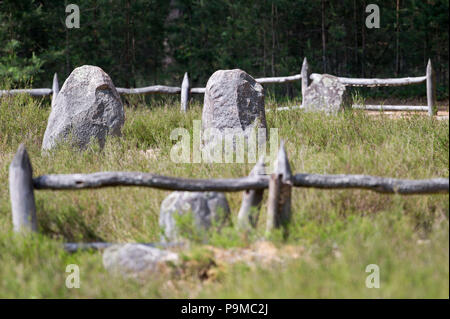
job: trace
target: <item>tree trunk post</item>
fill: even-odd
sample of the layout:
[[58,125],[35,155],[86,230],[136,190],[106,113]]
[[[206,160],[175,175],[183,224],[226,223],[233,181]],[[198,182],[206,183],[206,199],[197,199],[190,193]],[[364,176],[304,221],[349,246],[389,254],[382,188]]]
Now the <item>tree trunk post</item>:
[[21,144],[9,167],[9,182],[11,205],[12,209],[13,229],[16,232],[29,232],[27,231],[37,232],[37,223],[32,174],[32,168],[29,157],[24,144]]
[[305,92],[307,88],[309,85],[309,68],[306,56],[303,61],[301,72],[301,81],[302,99],[302,104],[303,104],[305,96]]
[[182,112],[186,112],[188,108],[189,104],[189,92],[190,88],[188,75],[187,71],[184,75],[181,87],[181,110]]
[[429,116],[431,116],[435,115],[437,111],[436,104],[436,83],[434,71],[432,67],[431,61],[429,58],[426,70],[426,82],[427,98],[428,112]]
[[55,73],[53,78],[52,89],[52,97],[51,106],[53,107],[57,96],[59,92],[59,86],[57,73]]
[[[237,225],[239,229],[246,231],[256,227],[258,220],[260,210],[263,197],[264,189],[259,190],[244,190],[243,196],[242,203],[238,214]],[[265,175],[265,170],[264,157],[262,156],[252,169],[249,175],[250,176]]]
[[271,175],[269,183],[269,193],[267,215],[266,233],[269,235],[273,229],[283,227],[283,234],[285,238],[287,235],[287,227],[291,217],[291,202],[292,184],[293,186],[291,168],[285,150],[283,141],[281,141],[281,145],[277,157],[275,164],[275,171]]

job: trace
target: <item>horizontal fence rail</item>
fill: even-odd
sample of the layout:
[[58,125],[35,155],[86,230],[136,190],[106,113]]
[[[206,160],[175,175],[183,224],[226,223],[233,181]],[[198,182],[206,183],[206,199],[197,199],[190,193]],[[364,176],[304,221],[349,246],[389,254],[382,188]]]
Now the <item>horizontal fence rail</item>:
[[0,90],[0,96],[5,95],[28,94],[32,96],[45,96],[52,95],[53,91],[52,89],[46,88],[38,88],[36,89],[18,89],[4,90]]
[[[56,174],[39,176],[33,179],[33,185],[35,189],[65,190],[87,189],[117,186],[141,186],[174,191],[212,191],[235,192],[250,189],[257,190],[269,188],[269,175],[252,176],[224,179],[192,179],[162,176],[149,173],[133,172],[99,172],[90,174]],[[293,178],[293,186],[298,187],[332,189],[360,188],[382,193],[414,194],[449,193],[449,180],[441,178],[418,180],[397,179],[363,175],[345,175],[295,174]]]
[[156,86],[151,86],[139,88],[129,88],[131,89],[124,88],[120,88],[120,87],[116,88],[118,93],[123,94],[153,94],[157,93],[170,94],[178,94],[182,91],[180,87],[175,87],[159,85],[154,85]]
[[[359,109],[369,111],[396,111],[417,112],[421,112],[428,111],[428,106],[419,106],[397,105],[369,105],[353,104],[351,109]],[[274,109],[277,111],[283,111],[300,109],[304,109],[304,105],[294,105],[296,106],[284,107],[278,107]],[[272,111],[272,109],[267,109],[266,112]]]
[[206,88],[191,88],[190,91],[190,93],[200,94],[204,94],[206,90]]
[[[182,87],[172,87],[168,86],[156,85],[157,86],[152,86],[140,88],[132,88],[128,89],[124,88],[117,88],[118,93],[123,94],[150,94],[154,93],[171,94],[178,94],[182,92]],[[273,77],[259,78],[255,79],[257,83],[266,84],[286,83],[301,80],[301,74],[296,74],[296,75],[281,77]],[[190,88],[188,93],[200,94],[204,94],[207,88],[202,88]]]
[[166,190],[195,191],[216,191],[231,192],[242,191],[248,189],[264,189],[268,187],[268,179],[263,176],[258,176],[223,179],[193,179],[173,177],[168,177],[149,173],[133,172],[100,172],[89,174],[59,174],[39,176],[32,180],[35,189],[50,189],[54,190],[63,189],[75,189],[98,188],[112,186],[143,186]]
[[[427,111],[430,116],[436,115],[437,111],[436,106],[436,80],[434,71],[431,64],[431,60],[429,60],[426,69],[426,75],[415,77],[393,78],[359,78],[337,77],[340,82],[346,86],[363,87],[399,86],[415,84],[426,83],[427,106],[393,105],[353,105],[352,108],[368,110],[391,111]],[[138,88],[116,88],[118,93],[127,95],[138,94],[181,94],[181,111],[186,112],[189,107],[189,98],[191,94],[204,94],[207,88],[201,87],[191,88],[189,80],[188,73],[185,72],[182,82],[181,87],[173,86],[157,85]],[[289,76],[279,77],[264,77],[255,79],[258,83],[267,84],[287,83],[301,80],[302,100],[304,100],[305,91],[309,84],[310,79],[313,79],[319,75],[314,73],[309,76],[309,66],[305,57],[304,59],[300,73]],[[29,94],[33,96],[43,96],[52,95],[52,105],[59,90],[58,79],[55,72],[52,88],[0,90],[0,95]]]
[[261,84],[267,84],[286,83],[291,82],[298,81],[302,79],[302,75],[300,74],[294,74],[296,75],[281,77],[273,77],[259,78],[255,79],[256,81],[257,82]]
[[353,188],[364,189],[382,193],[392,193],[408,195],[418,194],[449,193],[449,179],[440,178],[417,180],[387,178],[374,176],[362,175],[345,175],[341,174],[337,175],[305,174],[296,174],[293,178],[293,185],[297,187],[310,187],[326,189],[346,189]]
[[366,105],[354,104],[351,108],[358,109],[362,109],[372,111],[370,110],[377,111],[428,111],[428,106],[419,106],[397,105]]
[[421,83],[426,81],[426,76],[422,76],[418,77],[393,78],[380,79],[378,78],[367,79],[365,78],[354,78],[338,77],[339,81],[343,84],[347,86],[354,86],[358,87],[363,86],[369,87],[390,86],[401,86]]

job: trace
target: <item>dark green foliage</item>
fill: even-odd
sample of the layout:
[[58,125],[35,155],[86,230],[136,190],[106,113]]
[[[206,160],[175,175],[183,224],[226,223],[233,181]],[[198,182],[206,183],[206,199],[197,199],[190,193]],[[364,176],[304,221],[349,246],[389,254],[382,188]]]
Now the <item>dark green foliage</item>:
[[[76,2],[80,9],[80,29],[67,29],[65,25],[67,1],[31,0],[2,0],[0,6],[0,78],[12,79],[12,86],[24,85],[19,81],[33,81],[34,87],[50,87],[53,73],[57,71],[63,81],[75,67],[85,64],[98,65],[111,75],[116,86],[132,87],[159,84],[180,85],[184,72],[189,72],[193,86],[204,86],[210,75],[217,69],[240,68],[255,76],[278,76],[299,73],[303,57],[308,57],[312,72],[325,72],[342,76],[363,77],[423,76],[428,58],[432,59],[438,82],[438,98],[448,98],[448,0],[425,1],[402,0],[398,12],[395,1],[380,0],[376,2],[380,6],[381,29],[368,29],[364,26],[367,15],[365,8],[368,2],[353,0],[333,1],[325,0],[324,25],[322,30],[322,11],[321,0],[264,0],[260,1],[194,0],[135,0],[94,0],[80,0]],[[266,88],[280,96],[294,97],[300,95],[300,83],[285,85],[271,85]],[[412,86],[394,93],[399,98],[426,95],[422,86]],[[377,97],[391,96],[390,90],[367,93]],[[326,40],[325,53],[322,46],[322,33]]]

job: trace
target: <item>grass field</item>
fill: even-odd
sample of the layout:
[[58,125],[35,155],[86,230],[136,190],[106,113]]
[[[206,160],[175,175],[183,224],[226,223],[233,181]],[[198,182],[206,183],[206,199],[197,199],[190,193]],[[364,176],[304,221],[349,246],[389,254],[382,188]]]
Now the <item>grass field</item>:
[[[64,145],[50,154],[41,155],[40,148],[49,112],[49,101],[20,96],[0,99],[0,298],[183,298],[187,297],[216,298],[449,298],[449,195],[406,196],[386,195],[360,190],[341,190],[293,189],[293,217],[287,242],[275,239],[276,246],[290,245],[302,251],[301,258],[288,262],[279,267],[259,267],[255,269],[239,264],[220,269],[220,275],[208,280],[200,280],[194,271],[182,278],[172,279],[161,276],[140,282],[111,275],[102,267],[102,254],[94,252],[66,253],[60,249],[60,242],[67,241],[149,242],[159,241],[158,215],[161,202],[168,192],[145,188],[106,188],[99,190],[69,191],[39,191],[35,192],[40,235],[25,238],[11,234],[12,225],[8,187],[8,166],[20,143],[25,143],[31,159],[35,176],[53,173],[83,173],[112,170],[143,171],[172,176],[201,178],[236,177],[248,175],[252,164],[175,164],[170,159],[170,150],[174,142],[169,137],[173,128],[182,127],[192,131],[193,119],[201,119],[201,109],[198,103],[186,114],[181,114],[176,99],[143,104],[136,98],[126,109],[126,119],[122,138],[109,138],[102,152],[95,144],[83,153]],[[334,117],[297,111],[267,112],[268,127],[279,129],[279,137],[285,140],[293,172],[360,174],[416,179],[449,176],[449,123],[418,115],[406,118],[391,119],[383,116],[370,116],[362,111],[345,112]],[[259,227],[247,241],[232,226],[211,238],[211,244],[223,247],[246,247],[262,233],[266,208],[264,199]],[[81,285],[80,289],[68,289],[65,285],[67,264],[76,264],[80,266]],[[368,289],[365,284],[367,264],[377,264],[380,269],[380,289]],[[242,193],[227,193],[234,222],[240,205]],[[266,107],[274,107],[276,102],[269,100]],[[157,158],[147,155],[150,148]]]

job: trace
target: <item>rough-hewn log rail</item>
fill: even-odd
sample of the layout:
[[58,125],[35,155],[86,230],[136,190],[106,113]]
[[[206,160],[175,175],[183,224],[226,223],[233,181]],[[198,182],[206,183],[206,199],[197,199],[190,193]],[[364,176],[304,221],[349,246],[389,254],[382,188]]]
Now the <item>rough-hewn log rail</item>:
[[302,79],[302,75],[300,74],[294,74],[296,75],[281,77],[271,77],[259,78],[255,79],[258,83],[262,84],[266,84],[285,83],[297,81]]
[[428,111],[428,106],[422,106],[402,105],[363,105],[355,104],[351,107],[355,109],[371,110],[388,111]]
[[191,88],[190,91],[190,93],[199,94],[204,94],[206,90],[206,88]]
[[[401,105],[367,105],[353,104],[351,109],[360,109],[370,111],[404,111],[406,112],[415,111],[419,112],[428,111],[428,106],[423,106]],[[285,107],[278,107],[273,110],[279,111],[283,111],[299,109],[304,109],[303,105],[295,105],[297,106]],[[266,112],[272,111],[273,109],[267,109]]]
[[338,175],[306,174],[296,174],[293,178],[293,185],[297,187],[310,187],[326,189],[343,189],[354,188],[365,189],[381,193],[395,193],[407,195],[415,194],[449,193],[449,178],[438,178],[418,180],[397,179],[363,175],[346,175],[342,174]]
[[[352,105],[352,109],[359,109],[367,111],[384,111],[413,112],[422,112],[429,111],[429,108],[426,106],[420,106],[398,105],[360,105],[354,104],[356,105]],[[266,109],[266,112],[270,112],[274,110],[277,111],[286,111],[300,109],[304,109],[303,105],[296,105],[289,107],[280,107],[272,109]],[[448,116],[440,116],[435,119],[442,120],[448,120]]]
[[422,83],[426,81],[427,76],[420,76],[418,77],[392,78],[384,78],[386,79],[374,78],[370,79],[364,78],[354,78],[338,77],[339,81],[343,84],[347,86],[365,86],[369,87],[388,86],[399,86]]
[[[219,179],[193,179],[169,177],[149,173],[131,172],[100,172],[89,174],[63,174],[45,175],[34,178],[33,183],[35,189],[77,189],[96,188],[112,186],[142,186],[168,190],[201,191],[222,191],[233,192],[251,189],[267,189],[269,184],[269,176],[248,176],[239,178]],[[396,179],[364,175],[332,175],[310,174],[298,174],[292,177],[294,187],[301,187],[335,189],[360,188],[382,193],[416,194],[449,193],[449,178],[439,178],[419,180]]]
[[40,88],[36,89],[18,89],[4,90],[0,90],[0,96],[5,95],[25,94],[28,94],[32,96],[44,96],[51,95],[52,93],[52,89],[46,88]]
[[111,186],[144,186],[167,190],[202,191],[223,191],[230,192],[241,191],[249,189],[263,189],[268,187],[268,179],[264,176],[249,176],[240,178],[218,179],[193,179],[172,177],[168,177],[149,173],[133,172],[100,172],[89,174],[64,174],[44,175],[33,179],[34,189],[73,189],[96,188]]
[[179,87],[175,87],[159,85],[154,85],[156,86],[151,86],[139,88],[119,88],[121,87],[116,88],[118,93],[123,94],[154,94],[158,93],[167,94],[177,94],[181,93],[181,88]]

